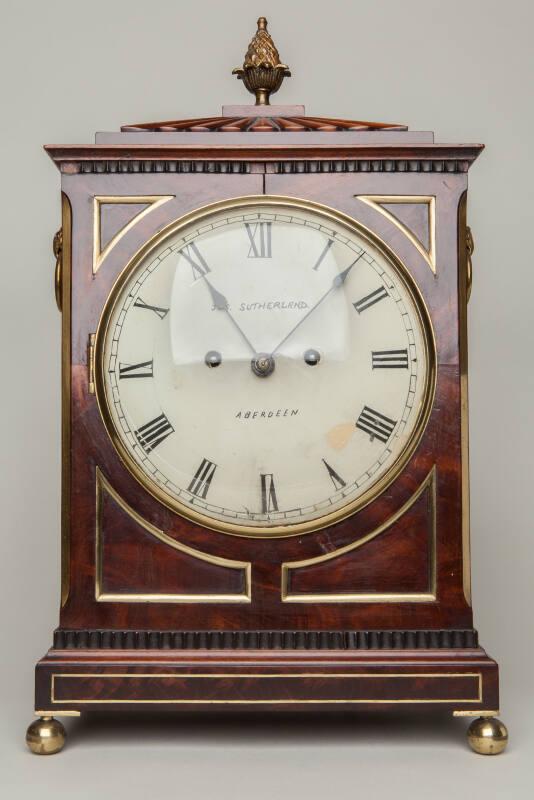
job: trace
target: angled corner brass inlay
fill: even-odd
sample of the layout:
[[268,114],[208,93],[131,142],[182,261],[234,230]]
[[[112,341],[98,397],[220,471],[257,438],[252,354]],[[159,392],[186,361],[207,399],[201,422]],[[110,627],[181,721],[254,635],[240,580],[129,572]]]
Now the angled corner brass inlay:
[[[435,602],[437,594],[436,553],[436,468],[434,465],[428,475],[416,491],[402,507],[377,528],[355,542],[323,555],[304,560],[292,562],[283,562],[281,569],[281,597],[283,602],[300,603],[320,602],[326,603],[421,602]],[[335,559],[359,548],[386,531],[405,514],[409,511],[427,488],[430,492],[431,524],[429,547],[429,559],[430,563],[428,592],[422,593],[333,593],[291,594],[290,589],[290,572]]]
[[[170,603],[251,603],[251,563],[232,560],[208,554],[190,547],[179,542],[154,526],[142,517],[124,501],[97,467],[96,472],[96,550],[95,595],[97,602],[147,602]],[[178,551],[205,562],[230,569],[242,571],[244,575],[245,585],[243,593],[209,594],[121,593],[105,593],[102,588],[103,583],[102,578],[103,559],[102,552],[102,528],[103,498],[105,494],[109,495],[125,513],[146,531],[163,543]]]
[[[103,261],[116,244],[120,241],[129,230],[148,214],[168,201],[174,199],[174,195],[162,195],[160,196],[94,196],[93,201],[93,275],[97,273]],[[101,208],[102,204],[119,204],[123,205],[134,204],[148,204],[146,208],[141,211],[135,216],[115,234],[105,247],[101,251]]]
[[[384,216],[398,228],[409,240],[425,260],[434,274],[436,274],[436,228],[435,205],[435,196],[415,195],[355,195],[355,197],[373,208]],[[384,204],[426,204],[428,211],[429,241],[428,251],[410,229],[388,210],[384,208]]]

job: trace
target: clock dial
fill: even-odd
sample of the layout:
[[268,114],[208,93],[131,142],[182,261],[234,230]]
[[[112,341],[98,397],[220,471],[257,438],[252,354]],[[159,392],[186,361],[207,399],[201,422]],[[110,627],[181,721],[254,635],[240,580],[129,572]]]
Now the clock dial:
[[97,396],[106,425],[124,462],[149,491],[175,510],[211,527],[245,535],[286,535],[316,529],[361,507],[389,484],[414,449],[424,427],[432,400],[434,351],[430,322],[421,300],[403,265],[370,233],[346,217],[318,205],[288,199],[264,197],[223,203],[182,219],[155,237],[125,269],[106,305],[97,336]]

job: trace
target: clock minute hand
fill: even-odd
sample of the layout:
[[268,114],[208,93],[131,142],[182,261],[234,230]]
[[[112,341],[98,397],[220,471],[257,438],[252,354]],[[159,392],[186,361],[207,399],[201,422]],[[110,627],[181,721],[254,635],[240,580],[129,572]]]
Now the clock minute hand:
[[336,288],[340,286],[344,283],[350,272],[354,266],[359,260],[363,256],[364,252],[362,252],[345,270],[334,277],[333,281],[332,288]]
[[229,309],[229,304],[225,296],[216,289],[207,278],[204,274],[204,279],[209,289],[212,299],[214,309],[226,312],[229,318],[249,347],[255,356],[257,351],[231,313]]
[[272,357],[295,331],[313,312],[335,289],[343,285],[351,270],[364,253],[362,252],[355,260],[352,264],[343,271],[335,276],[330,287],[297,323],[274,349],[271,353]]

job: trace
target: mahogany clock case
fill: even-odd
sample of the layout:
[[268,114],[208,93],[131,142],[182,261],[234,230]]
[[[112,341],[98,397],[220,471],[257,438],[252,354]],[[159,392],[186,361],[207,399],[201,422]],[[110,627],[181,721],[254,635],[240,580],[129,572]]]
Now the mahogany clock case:
[[[426,707],[471,715],[496,713],[498,706],[497,664],[479,647],[473,625],[470,588],[467,463],[467,369],[466,310],[469,274],[466,217],[467,171],[481,150],[481,145],[439,145],[428,135],[398,129],[351,134],[331,121],[330,132],[317,134],[312,126],[301,135],[254,132],[134,131],[99,136],[97,145],[47,147],[61,172],[63,219],[58,285],[63,317],[63,453],[62,596],[60,622],[52,648],[36,667],[36,708],[59,714],[99,708],[203,707],[207,704],[315,708],[331,703],[360,708]],[[252,195],[283,196],[321,204],[351,217],[381,239],[406,266],[428,308],[436,343],[436,389],[428,423],[414,453],[389,488],[355,514],[321,530],[280,538],[248,538],[211,530],[173,512],[145,490],[126,469],[105,430],[94,392],[94,337],[107,297],[126,264],[158,231],[188,213],[213,203]]]
[[[470,628],[472,621],[462,550],[460,363],[457,325],[450,325],[458,283],[452,268],[436,277],[423,258],[412,252],[407,260],[433,321],[437,348],[437,376],[434,407],[415,457],[387,492],[349,519],[316,533],[273,540],[235,538],[195,524],[156,503],[123,466],[103,425],[94,393],[89,392],[88,344],[95,332],[106,300],[120,271],[135,253],[159,229],[199,206],[233,197],[264,194],[312,199],[356,216],[399,250],[400,233],[393,242],[385,238],[394,226],[354,195],[392,195],[397,175],[362,176],[321,174],[320,179],[305,175],[142,175],[143,196],[169,196],[173,198],[145,216],[115,245],[96,273],[92,275],[93,197],[140,197],[138,175],[63,175],[63,192],[73,212],[72,318],[71,479],[77,490],[70,493],[70,586],[65,585],[61,627],[150,629],[155,622],[160,629],[218,630],[223,622],[230,629],[381,629],[385,614],[389,627],[405,618],[413,628]],[[447,219],[440,229],[441,214],[456,217],[463,192],[462,176],[452,176],[459,185],[442,198],[437,176],[411,176],[402,182],[405,193],[420,196],[426,179],[426,191],[437,193],[437,236],[444,259],[457,258],[456,226]],[[163,546],[133,519],[129,509],[181,544],[205,554],[252,565],[251,587],[247,586],[246,568],[224,567]],[[335,552],[359,540],[391,518],[413,498],[425,481],[429,484],[415,504],[381,536],[355,551],[304,567],[291,567],[296,562]],[[158,594],[207,595],[204,603],[128,602],[128,595]],[[101,592],[124,597],[100,603],[95,596],[95,530],[101,526]],[[337,602],[345,593],[392,595],[379,602]],[[288,565],[290,602],[282,602],[282,564]],[[298,602],[307,594],[324,595],[325,602]],[[223,604],[217,598],[209,602],[209,594],[230,595]],[[431,564],[435,523],[436,566]],[[152,578],[143,567],[149,556]],[[437,592],[435,602],[424,596],[434,593],[433,581]]]

